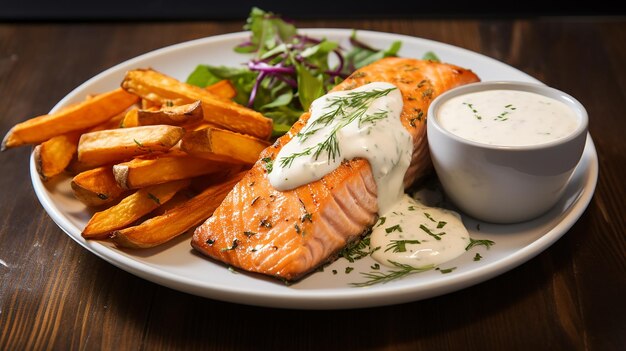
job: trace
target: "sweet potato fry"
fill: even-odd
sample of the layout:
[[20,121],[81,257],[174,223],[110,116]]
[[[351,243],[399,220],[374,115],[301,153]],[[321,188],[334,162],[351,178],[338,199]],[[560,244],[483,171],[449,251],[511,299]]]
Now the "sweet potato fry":
[[172,125],[179,125],[198,122],[202,121],[203,117],[203,111],[200,101],[193,102],[195,103],[169,107],[164,107],[159,110],[154,111],[150,110],[137,110],[137,124],[142,126],[149,125],[157,125],[161,124]]
[[135,108],[134,108],[127,111],[122,120],[120,123],[120,127],[124,128],[128,128],[135,127],[139,126],[138,119],[138,113],[139,109]]
[[156,246],[172,239],[199,224],[208,218],[220,204],[233,187],[243,176],[245,172],[241,172],[230,178],[224,182],[209,187],[201,193],[189,200],[174,208],[162,215],[151,218],[136,226],[114,231],[111,237],[114,242],[119,246],[133,248],[147,248]]
[[205,89],[187,84],[153,70],[145,69],[127,71],[122,84],[122,88],[143,98],[165,105],[172,104],[176,105],[189,104],[200,99],[204,113],[204,119],[230,130],[251,135],[266,140],[272,135],[272,120],[253,110],[237,104],[227,99],[219,97],[210,93]]
[[168,201],[180,190],[190,184],[189,179],[185,179],[157,185],[141,189],[123,199],[117,204],[103,211],[95,213],[87,224],[81,235],[87,239],[104,238],[111,232],[129,225]]
[[181,149],[193,156],[225,162],[251,164],[256,162],[261,151],[270,145],[268,142],[249,136],[225,130],[208,127],[200,130],[189,132],[183,137],[180,145]]
[[205,89],[211,93],[218,96],[229,99],[233,98],[237,95],[237,91],[229,80],[222,80],[218,82],[208,86]]
[[161,125],[155,126],[147,126],[100,131],[83,134],[80,139],[78,149],[78,160],[86,164],[93,165],[100,165],[125,160],[137,156],[167,151],[177,143],[182,137],[184,133],[184,129],[180,127]]
[[110,119],[87,130],[86,132],[91,132],[112,129],[116,129],[121,127],[124,118],[127,112],[127,110],[116,115]]
[[112,166],[103,166],[80,173],[72,179],[71,186],[75,197],[88,206],[98,206],[108,204],[118,199],[123,194],[124,190],[118,186],[113,175]]
[[83,130],[94,126],[106,121],[131,106],[138,101],[138,97],[121,89],[115,90],[101,94],[53,114],[39,116],[18,124],[13,127],[7,134],[2,143],[1,150],[26,144],[37,144],[45,141],[55,136],[78,130]]
[[131,189],[144,187],[180,179],[190,178],[205,174],[214,173],[230,167],[222,163],[210,160],[187,156],[167,156],[150,159],[134,159],[130,161],[113,166],[113,172],[116,180],[119,186],[124,189]]
[[59,174],[65,170],[72,160],[77,151],[78,141],[80,136],[80,132],[72,132],[62,135],[56,136],[38,145],[34,149],[34,156],[36,168],[42,180],[45,181],[54,176]]

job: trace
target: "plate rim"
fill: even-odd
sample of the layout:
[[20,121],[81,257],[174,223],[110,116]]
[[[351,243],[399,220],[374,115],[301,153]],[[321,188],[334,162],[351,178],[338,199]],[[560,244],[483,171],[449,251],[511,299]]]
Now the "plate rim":
[[[444,294],[477,284],[513,269],[534,257],[548,248],[565,234],[578,220],[588,206],[595,191],[598,175],[598,162],[596,149],[591,136],[587,132],[587,141],[584,153],[579,165],[586,161],[583,185],[579,195],[562,213],[568,214],[542,236],[505,257],[459,276],[442,277],[428,286],[426,290],[422,290],[419,298],[413,299],[410,295],[416,293],[414,286],[399,286],[389,291],[352,288],[344,291],[335,291],[331,288],[312,290],[291,290],[267,292],[251,292],[223,285],[216,286],[208,281],[198,281],[189,277],[178,276],[174,273],[160,270],[146,262],[134,260],[98,242],[84,240],[80,235],[81,230],[68,220],[55,204],[36,170],[33,152],[30,157],[30,175],[34,190],[42,206],[60,229],[81,246],[107,262],[136,276],[176,290],[208,298],[243,304],[270,307],[306,309],[334,309],[370,307],[396,304],[428,298]],[[242,31],[195,39],[163,47],[145,53],[119,63],[101,72],[79,85],[70,92],[52,108],[51,112],[56,111],[92,83],[126,68],[139,61],[197,45],[205,45],[223,41],[229,41],[250,34]],[[520,70],[490,57],[470,50],[434,40],[387,32],[362,30],[356,32],[386,40],[408,40],[432,46],[439,46],[484,60],[510,70],[515,70],[537,82],[541,82]],[[333,35],[350,35],[352,29],[328,28],[301,28],[300,32],[315,35],[321,33]],[[382,297],[390,298],[390,302],[380,301]],[[68,231],[78,231],[77,236]]]

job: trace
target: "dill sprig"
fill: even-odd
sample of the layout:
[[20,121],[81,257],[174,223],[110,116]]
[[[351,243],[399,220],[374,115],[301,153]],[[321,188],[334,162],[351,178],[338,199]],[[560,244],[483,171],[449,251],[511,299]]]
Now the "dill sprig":
[[347,260],[351,263],[355,261],[365,257],[380,249],[380,247],[370,249],[370,231],[359,241],[350,243],[350,244],[340,251],[339,255]]
[[495,242],[491,240],[478,240],[470,238],[470,242],[465,249],[467,251],[476,246],[484,246],[488,249],[495,244]]
[[346,96],[329,98],[329,110],[307,126],[297,136],[300,142],[305,142],[308,138],[334,122],[337,122],[330,131],[325,140],[316,145],[304,149],[303,151],[294,153],[280,159],[280,165],[285,168],[291,166],[296,158],[303,156],[308,156],[312,154],[316,162],[323,153],[327,154],[329,163],[341,155],[339,144],[337,137],[337,132],[357,119],[360,127],[363,123],[373,123],[378,120],[383,119],[387,117],[387,111],[380,111],[370,114],[366,114],[371,102],[379,98],[387,95],[396,88],[387,89],[366,91],[349,92]]
[[381,283],[386,283],[392,280],[396,279],[415,273],[419,273],[427,271],[433,269],[435,265],[431,265],[420,267],[414,267],[407,264],[404,264],[389,260],[387,261],[393,265],[398,269],[385,272],[373,272],[362,273],[360,274],[369,279],[363,282],[353,283],[349,284],[356,287],[362,287],[369,286]]
[[418,240],[391,240],[389,244],[387,246],[384,252],[388,252],[388,251],[392,250],[393,253],[404,252],[406,252],[406,245],[409,244],[418,244],[422,243]]

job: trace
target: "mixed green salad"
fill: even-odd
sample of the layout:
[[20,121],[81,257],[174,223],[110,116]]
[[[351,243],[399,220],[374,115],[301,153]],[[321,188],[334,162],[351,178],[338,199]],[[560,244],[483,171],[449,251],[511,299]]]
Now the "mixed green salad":
[[[273,137],[279,136],[285,133],[313,101],[327,92],[357,69],[385,57],[396,56],[402,45],[401,41],[395,41],[386,49],[374,48],[359,40],[355,30],[349,39],[350,45],[349,51],[337,42],[322,38],[313,38],[299,33],[294,24],[273,13],[253,8],[243,29],[250,31],[250,39],[234,47],[235,51],[249,56],[247,63],[239,67],[215,66],[202,64],[197,66],[187,79],[187,83],[203,87],[210,85],[226,78],[234,85],[238,93],[234,100],[239,103],[254,109],[273,119]],[[434,54],[430,52],[425,55],[425,59],[438,60]],[[331,66],[331,62],[337,62]]]

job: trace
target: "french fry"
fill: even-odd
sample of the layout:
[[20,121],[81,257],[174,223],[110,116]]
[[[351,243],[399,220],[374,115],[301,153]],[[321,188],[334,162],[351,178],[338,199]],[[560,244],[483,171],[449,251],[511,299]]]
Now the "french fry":
[[80,139],[78,149],[78,160],[89,165],[99,165],[121,161],[132,158],[136,156],[150,154],[158,152],[165,152],[174,146],[182,137],[184,133],[184,129],[180,127],[161,125],[155,126],[147,126],[99,131],[83,134]]
[[229,99],[233,98],[238,94],[235,88],[229,80],[222,80],[218,82],[208,86],[205,89],[211,93],[218,96]]
[[110,119],[87,130],[86,132],[90,132],[103,130],[114,129],[120,128],[127,111],[123,111]]
[[137,124],[142,126],[149,125],[157,125],[161,124],[172,125],[179,125],[198,122],[202,121],[203,117],[203,111],[200,101],[193,102],[195,103],[169,107],[164,107],[159,110],[154,111],[150,110],[137,110]]
[[184,179],[144,188],[139,190],[123,199],[117,204],[103,211],[95,213],[89,221],[82,233],[83,237],[89,239],[99,239],[104,238],[112,231],[126,227],[163,204],[167,202],[180,190],[190,184],[190,179]]
[[158,109],[162,106],[158,103],[156,103],[149,100],[145,99],[142,98],[140,102],[141,108],[144,109],[149,109],[153,108]]
[[99,206],[111,203],[119,198],[123,194],[124,190],[118,186],[113,175],[112,166],[103,166],[80,173],[73,178],[71,182],[71,187],[75,197],[88,206]]
[[125,110],[138,101],[138,97],[121,89],[115,90],[101,94],[53,114],[39,116],[18,124],[11,129],[4,138],[0,149],[3,150],[9,148],[27,144],[37,144],[50,139],[55,136],[65,134],[69,132],[87,129],[104,122]]
[[256,162],[261,151],[271,144],[267,142],[250,136],[210,127],[195,131],[189,132],[183,137],[180,145],[181,149],[193,156],[214,160],[235,163],[251,164]]
[[77,151],[78,141],[80,136],[80,132],[72,132],[62,135],[56,136],[38,145],[34,149],[34,157],[36,168],[39,174],[40,178],[44,181],[59,174],[65,170],[72,160]]
[[197,158],[186,155],[184,156],[167,156],[150,159],[136,159],[113,166],[113,173],[118,184],[121,188],[126,189],[142,188],[151,185],[167,182],[174,180],[190,178],[211,173],[215,173],[229,167],[229,166],[222,163],[211,160]]
[[148,214],[149,217],[153,217],[162,215],[192,198],[198,193],[191,190],[192,189],[185,188],[176,193],[170,200],[158,207]]
[[121,128],[128,128],[135,127],[139,126],[138,119],[138,113],[139,109],[135,108],[128,110],[124,116],[120,124]]
[[253,110],[237,104],[227,99],[219,97],[210,93],[205,89],[187,84],[153,70],[145,69],[138,69],[127,72],[121,86],[129,92],[162,105],[172,104],[176,105],[189,104],[200,99],[204,113],[204,119],[230,130],[254,136],[266,140],[272,135],[272,120]]
[[184,233],[193,227],[198,225],[211,216],[214,211],[220,204],[233,187],[243,176],[246,172],[241,172],[234,176],[223,182],[209,187],[201,193],[189,200],[159,216],[151,218],[136,226],[126,228],[114,231],[110,238],[119,246],[131,248],[146,248],[153,247],[168,241]]

